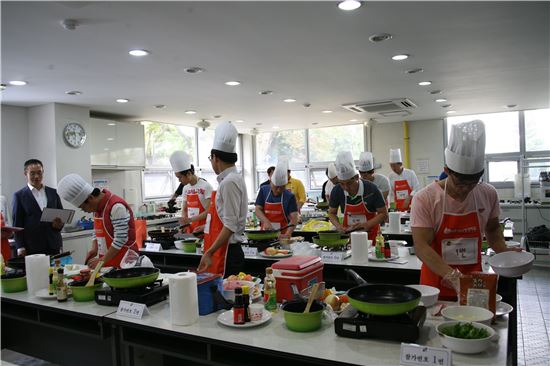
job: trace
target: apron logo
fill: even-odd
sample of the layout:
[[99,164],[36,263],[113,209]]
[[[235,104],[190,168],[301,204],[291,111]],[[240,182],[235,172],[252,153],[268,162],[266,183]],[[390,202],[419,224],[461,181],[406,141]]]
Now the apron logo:
[[477,227],[475,226],[469,226],[471,227],[461,228],[452,228],[446,227],[444,230],[444,234],[446,235],[451,234],[474,233],[477,231]]

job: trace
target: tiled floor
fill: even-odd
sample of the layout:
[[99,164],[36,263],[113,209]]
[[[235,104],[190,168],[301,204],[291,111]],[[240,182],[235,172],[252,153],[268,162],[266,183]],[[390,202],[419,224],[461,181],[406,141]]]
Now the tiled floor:
[[524,276],[522,280],[518,281],[518,365],[523,366],[529,366],[550,365],[550,267],[534,266],[532,270]]

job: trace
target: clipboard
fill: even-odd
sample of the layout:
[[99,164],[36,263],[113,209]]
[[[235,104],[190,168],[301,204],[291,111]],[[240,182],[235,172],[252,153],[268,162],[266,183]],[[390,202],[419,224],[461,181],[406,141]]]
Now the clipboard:
[[68,209],[58,209],[45,207],[42,212],[40,222],[52,222],[56,218],[60,218],[64,224],[72,222],[73,217],[76,210]]
[[24,228],[18,227],[2,226],[1,228],[1,232],[2,231],[12,232],[10,233],[18,232],[24,230]]

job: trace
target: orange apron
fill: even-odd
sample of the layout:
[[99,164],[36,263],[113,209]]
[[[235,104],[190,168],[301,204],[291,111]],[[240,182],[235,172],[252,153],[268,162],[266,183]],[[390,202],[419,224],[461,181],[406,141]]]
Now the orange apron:
[[[346,199],[346,203],[344,211],[344,216],[343,223],[344,227],[350,226],[357,223],[365,223],[369,220],[374,219],[377,214],[376,212],[370,212],[363,201],[357,204],[351,204],[347,202],[347,196]],[[380,225],[376,225],[368,231],[368,239],[372,241],[372,245],[375,246],[375,239],[377,234],[380,229]],[[361,180],[359,184],[364,184]]]
[[[190,218],[198,215],[205,211],[204,207],[201,202],[198,194],[194,193],[190,193],[186,195],[187,217]],[[194,221],[186,228],[187,233],[192,233],[195,228],[206,223],[206,219],[202,220]]]
[[394,200],[396,204],[396,209],[399,211],[407,211],[410,207],[405,205],[405,201],[412,191],[411,187],[408,184],[407,180],[395,180],[393,189],[394,193]]
[[[282,192],[281,197],[281,202],[277,203],[267,202],[267,200],[271,195],[273,191],[270,190],[268,195],[264,204],[264,213],[267,218],[271,223],[274,229],[279,229],[288,225],[288,221],[285,214],[284,210],[283,201],[285,191]],[[264,225],[262,222],[261,227],[263,231]]]
[[[462,214],[445,213],[446,204],[445,200],[446,194],[446,182],[445,184],[445,194],[443,202],[443,215],[439,228],[431,245],[438,255],[450,266],[457,269],[464,274],[482,270],[481,261],[481,245],[482,241],[480,225],[478,214],[477,201],[474,195],[475,210]],[[421,271],[420,284],[428,285],[439,288],[441,292],[440,291],[439,300],[456,300],[457,295],[454,290],[441,285],[442,278],[433,272],[424,264],[422,264]]]
[[[204,252],[206,252],[213,244],[219,235],[224,225],[217,213],[216,206],[216,191],[213,191],[211,197],[211,202],[206,220],[204,231]],[[204,271],[209,273],[219,274],[224,278],[227,252],[229,244],[226,242],[215,252],[211,255],[212,264]]]
[[[11,257],[11,250],[8,238],[12,234],[11,230],[9,233],[4,234],[4,230],[2,230],[1,245],[1,253],[4,260],[5,261],[9,260]],[[0,213],[0,227],[4,227],[5,226],[5,222],[2,213]]]

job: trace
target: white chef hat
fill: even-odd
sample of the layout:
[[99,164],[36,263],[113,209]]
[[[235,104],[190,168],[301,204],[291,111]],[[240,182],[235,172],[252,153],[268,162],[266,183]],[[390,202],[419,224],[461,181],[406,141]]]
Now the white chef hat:
[[357,169],[362,172],[366,172],[374,169],[373,156],[371,152],[362,152],[360,155]]
[[328,166],[328,177],[329,179],[333,179],[333,178],[337,177],[337,172],[336,168],[335,163],[330,163]]
[[276,186],[285,186],[288,182],[288,160],[285,158],[279,158],[278,164],[277,165],[271,177],[271,179],[272,183]]
[[77,174],[69,174],[64,177],[59,181],[57,191],[62,198],[78,208],[81,205],[93,191],[93,187],[80,176]]
[[357,173],[352,155],[350,151],[344,151],[338,153],[335,163],[337,172],[338,180],[346,180],[350,179],[356,175]]
[[213,145],[213,149],[228,153],[236,153],[236,146],[238,131],[231,122],[224,122],[217,126],[215,130]]
[[485,151],[485,144],[486,140],[485,129],[483,122],[479,120],[457,124],[451,127],[449,142],[445,152],[445,159],[447,167],[458,173],[465,174],[476,174],[480,172],[484,169]]
[[170,157],[170,163],[173,171],[176,172],[180,172],[188,170],[191,168],[191,160],[192,160],[191,156],[183,151],[175,151]]
[[400,147],[396,149],[390,149],[390,152],[389,163],[402,163],[402,159]]

